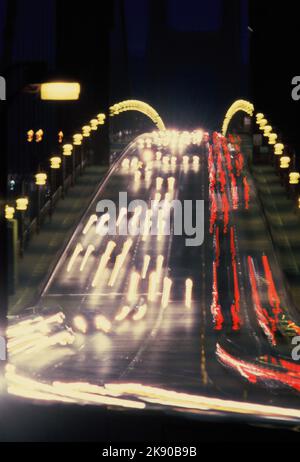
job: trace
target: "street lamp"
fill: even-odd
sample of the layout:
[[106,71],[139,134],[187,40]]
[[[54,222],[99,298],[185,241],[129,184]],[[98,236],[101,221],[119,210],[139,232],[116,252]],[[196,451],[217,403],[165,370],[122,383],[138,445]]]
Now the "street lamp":
[[24,253],[24,216],[26,211],[27,211],[29,203],[28,198],[24,197],[23,197],[16,199],[16,209],[19,213],[20,220],[19,221],[19,228],[20,234],[19,232],[20,238],[20,256],[23,257]]
[[266,119],[262,119],[258,122],[260,130],[264,130],[264,127],[267,126],[268,122]]
[[42,83],[40,87],[40,95],[42,100],[55,101],[71,101],[78,100],[80,96],[81,88],[79,82],[50,82],[48,83]]
[[90,127],[92,126],[87,125],[85,126],[83,126],[82,129],[82,133],[83,137],[88,138],[90,137],[92,128]]
[[7,205],[5,207],[5,218],[8,220],[13,220],[14,218],[15,212],[15,208],[11,206]]
[[271,145],[275,145],[277,141],[278,135],[275,133],[271,133],[268,135],[269,139],[268,144]]
[[99,125],[104,125],[105,123],[106,115],[103,113],[101,113],[97,115],[97,120],[98,118]]
[[277,156],[281,156],[283,153],[284,148],[284,144],[280,143],[276,143],[274,147],[274,154]]
[[299,183],[300,177],[300,173],[298,172],[294,172],[294,171],[289,174],[289,184],[294,185],[298,185]]
[[93,131],[97,131],[98,129],[99,122],[98,119],[92,119],[90,122],[91,130]]

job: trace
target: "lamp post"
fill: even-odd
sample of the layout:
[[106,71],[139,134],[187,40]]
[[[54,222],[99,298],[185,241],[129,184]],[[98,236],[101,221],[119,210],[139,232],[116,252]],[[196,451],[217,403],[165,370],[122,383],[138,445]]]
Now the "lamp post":
[[[66,158],[68,158],[72,156],[73,149],[73,145],[71,144],[65,144],[63,147],[63,153],[62,172],[62,181],[63,193],[63,197],[65,197],[66,188],[65,185],[65,181],[67,166],[67,162]],[[73,183],[73,173],[72,175],[72,185]]]
[[73,137],[73,144],[74,148],[79,150],[80,158],[80,175],[82,175],[83,167],[83,152],[82,145],[83,135],[81,134],[75,134]]
[[45,173],[39,173],[35,175],[35,182],[37,189],[37,223],[36,230],[38,234],[40,232],[41,220],[40,211],[41,213],[41,189],[46,185],[47,179],[47,174]]
[[50,172],[51,170],[50,185],[51,192],[50,196],[51,200],[50,205],[50,214],[51,216],[53,212],[54,202],[54,196],[56,189],[56,171],[60,169],[62,161],[61,157],[55,156],[50,159]]
[[21,258],[23,257],[24,253],[24,215],[28,208],[28,204],[29,204],[28,198],[24,197],[23,197],[16,199],[16,210],[18,211],[19,217],[19,236],[20,246],[19,253]]
[[87,146],[87,151],[86,158],[89,159],[89,152],[90,148],[89,139],[91,135],[91,132],[92,130],[90,125],[87,125],[82,127],[82,135],[83,137],[86,141],[85,145]]

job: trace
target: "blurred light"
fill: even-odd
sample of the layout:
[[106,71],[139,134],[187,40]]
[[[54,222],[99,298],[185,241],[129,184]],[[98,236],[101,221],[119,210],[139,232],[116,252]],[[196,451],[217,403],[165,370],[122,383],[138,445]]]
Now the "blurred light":
[[129,283],[129,287],[127,297],[128,302],[133,302],[136,300],[137,296],[137,291],[139,283],[140,277],[139,273],[138,273],[134,271],[131,274]]
[[48,83],[41,84],[41,100],[52,100],[56,101],[63,100],[78,100],[80,95],[80,84],[76,82],[52,82]]
[[140,306],[136,313],[134,314],[133,319],[134,321],[138,321],[142,320],[145,316],[147,311],[147,306],[146,304],[142,304],[144,305]]
[[185,304],[186,308],[191,309],[192,297],[193,282],[191,279],[187,279],[185,283]]
[[289,167],[289,166],[291,159],[289,156],[284,156],[280,158],[280,168],[283,169],[288,169]]
[[169,303],[171,290],[172,284],[172,282],[170,278],[165,277],[163,283],[163,289],[162,296],[161,305],[163,309],[166,309]]
[[88,325],[86,320],[83,316],[79,315],[77,316],[75,316],[73,320],[73,324],[76,329],[84,334],[85,334],[87,333]]
[[82,127],[82,133],[83,137],[87,138],[90,137],[91,131],[92,130],[90,126],[88,125],[86,125]]
[[274,147],[274,151],[275,155],[282,155],[283,153],[284,148],[284,144],[280,143],[276,143]]
[[44,134],[44,131],[41,129],[39,129],[36,133],[35,135],[36,143],[38,143],[42,142]]
[[77,258],[83,250],[83,247],[81,243],[78,243],[75,248],[73,253],[70,259],[69,263],[67,267],[67,272],[69,273],[71,270]]
[[92,119],[90,122],[91,129],[92,131],[96,131],[98,130],[98,126],[99,124],[98,119]]
[[300,177],[300,173],[298,172],[291,172],[289,175],[289,183],[292,184],[299,184]]
[[64,135],[63,131],[59,131],[58,136],[58,140],[59,144],[62,144],[64,136]]
[[103,113],[101,113],[97,115],[97,119],[99,123],[99,125],[104,125],[105,123],[106,115]]
[[18,198],[16,201],[16,210],[21,211],[26,211],[28,207],[29,202],[28,198]]
[[63,147],[63,155],[66,156],[71,156],[73,151],[73,145],[71,144],[65,144]]
[[28,132],[27,130],[27,140],[29,143],[33,142],[34,136],[34,132],[33,130],[29,130]]
[[53,169],[60,169],[61,164],[62,160],[60,157],[56,156],[50,159],[50,168]]
[[111,321],[106,318],[105,316],[101,315],[97,315],[95,318],[95,326],[97,330],[100,330],[106,333],[109,333],[111,330],[112,326]]
[[42,186],[46,185],[47,179],[47,174],[43,173],[39,173],[35,175],[35,184],[38,186]]
[[5,207],[5,218],[8,220],[12,220],[14,218],[15,212],[15,208],[11,206],[7,205]]
[[83,135],[81,134],[75,134],[73,137],[73,143],[75,146],[79,146],[82,145]]
[[116,321],[120,322],[126,319],[131,310],[129,306],[124,306],[116,316],[115,319]]

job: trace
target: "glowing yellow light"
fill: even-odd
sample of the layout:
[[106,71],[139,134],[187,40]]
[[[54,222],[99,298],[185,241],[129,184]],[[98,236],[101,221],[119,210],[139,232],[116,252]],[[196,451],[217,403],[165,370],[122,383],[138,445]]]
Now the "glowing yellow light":
[[191,279],[187,279],[185,283],[185,307],[189,309],[191,308],[192,300],[192,298],[193,282]]
[[73,143],[75,146],[79,146],[82,145],[83,135],[81,134],[77,134],[73,135]]
[[274,147],[274,151],[275,155],[282,155],[284,150],[284,144],[280,143],[276,143]]
[[28,198],[18,198],[16,201],[16,210],[21,211],[26,211],[28,207],[29,202]]
[[159,150],[156,154],[156,159],[157,161],[161,161],[162,157],[162,154]]
[[101,113],[97,115],[97,119],[99,123],[99,125],[104,125],[105,123],[106,115],[103,113]]
[[289,167],[289,166],[291,159],[289,156],[284,156],[280,158],[280,168],[283,169],[288,169]]
[[115,320],[119,322],[123,321],[127,317],[131,310],[129,306],[124,306],[117,315],[116,314]]
[[237,100],[231,105],[226,114],[224,120],[222,128],[222,136],[226,136],[229,125],[233,117],[234,117],[236,113],[240,111],[244,112],[250,116],[252,117],[254,112],[254,108],[253,104],[247,101],[243,100]]
[[128,292],[127,297],[128,302],[132,302],[131,303],[135,301],[137,297],[137,292],[140,279],[140,274],[134,271],[131,274],[130,279]]
[[289,175],[289,183],[292,184],[299,184],[300,177],[300,173],[298,172],[291,172]]
[[163,283],[163,289],[162,296],[161,305],[163,309],[166,309],[169,304],[172,282],[170,278],[165,277]]
[[106,333],[109,333],[111,330],[112,326],[111,321],[104,316],[102,315],[97,315],[95,318],[95,326],[97,330],[100,330]]
[[261,120],[265,118],[264,115],[265,114],[259,113],[256,114],[256,119],[257,123]]
[[39,129],[36,133],[35,135],[36,139],[36,143],[40,143],[43,139],[44,131],[41,129]]
[[98,218],[96,214],[92,214],[89,219],[86,225],[83,230],[83,234],[86,235],[89,231],[90,229],[93,225],[95,223],[98,221]]
[[96,287],[99,281],[103,275],[103,273],[111,257],[113,251],[116,246],[116,242],[110,241],[108,243],[105,251],[101,257],[100,260],[97,270],[92,283],[92,287]]
[[134,314],[133,319],[134,321],[138,321],[142,320],[145,316],[147,311],[147,306],[148,305],[144,304],[143,305],[139,307],[138,311]]
[[152,150],[148,149],[146,149],[143,153],[143,159],[145,163],[150,162],[153,160],[153,154]]
[[11,206],[7,205],[5,207],[5,218],[8,220],[12,220],[14,218],[15,212],[15,208]]
[[134,177],[134,181],[135,183],[139,183],[141,179],[141,173],[139,170],[135,172]]
[[62,144],[64,136],[64,135],[63,131],[59,131],[58,136],[58,140],[59,144]]
[[50,160],[50,168],[53,169],[60,169],[61,164],[62,160],[60,157],[52,157]]
[[264,132],[264,136],[267,137],[268,137],[270,133],[271,133],[273,128],[271,127],[273,126],[267,125],[263,128]]
[[259,126],[260,130],[264,130],[264,127],[267,126],[268,122],[267,119],[261,119],[259,122]]
[[275,145],[277,141],[278,135],[274,133],[270,133],[269,136],[269,140],[268,144],[271,145]]
[[73,151],[73,145],[71,144],[67,144],[63,145],[63,155],[66,156],[71,156]]
[[148,295],[148,300],[149,302],[153,302],[156,300],[157,290],[157,276],[155,271],[152,271],[149,276]]
[[84,126],[82,128],[82,133],[83,137],[87,138],[90,137],[90,136],[92,130],[90,126],[88,125]]
[[183,156],[182,161],[183,165],[188,165],[189,163],[189,157],[187,156]]
[[43,83],[41,86],[41,100],[78,100],[80,95],[80,84],[76,82],[51,82],[49,83]]
[[151,259],[150,255],[145,255],[144,258],[142,271],[141,276],[142,279],[146,279],[147,274]]
[[175,182],[175,178],[173,177],[169,177],[168,180],[168,189],[169,191],[173,191],[174,190]]
[[99,124],[98,119],[92,119],[90,122],[91,129],[92,131],[96,131],[98,130],[98,126]]
[[71,257],[69,263],[67,267],[67,271],[68,273],[71,271],[74,264],[77,258],[83,250],[83,247],[81,243],[78,243],[75,248]]
[[27,140],[29,143],[33,142],[34,136],[34,132],[33,130],[29,130],[28,132],[27,130]]
[[39,186],[42,186],[46,185],[47,179],[47,174],[43,173],[39,173],[35,175],[35,184]]
[[156,190],[159,191],[161,190],[164,180],[163,178],[159,177],[157,177],[156,180]]
[[80,272],[82,272],[84,269],[87,263],[89,258],[95,250],[95,249],[94,245],[90,244],[87,249],[84,257],[81,264],[80,268]]
[[88,327],[87,322],[83,316],[79,315],[77,316],[75,316],[73,320],[73,324],[75,328],[84,334],[87,332]]
[[130,162],[128,158],[127,158],[123,159],[123,160],[121,164],[122,168],[127,169],[125,170],[129,169],[130,165]]
[[127,100],[116,104],[110,107],[110,116],[113,117],[125,111],[137,111],[142,113],[151,119],[156,126],[157,126],[159,130],[165,130],[164,124],[158,113],[148,104],[141,101],[135,100]]

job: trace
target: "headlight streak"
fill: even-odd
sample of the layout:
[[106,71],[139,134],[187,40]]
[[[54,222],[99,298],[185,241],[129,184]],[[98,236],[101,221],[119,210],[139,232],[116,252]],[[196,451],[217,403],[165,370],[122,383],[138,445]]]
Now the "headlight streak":
[[125,262],[127,256],[131,247],[133,242],[132,239],[129,239],[124,243],[123,248],[121,254],[119,254],[116,258],[115,264],[110,277],[108,284],[109,287],[113,287],[118,277],[119,273]]
[[80,268],[80,272],[82,272],[84,269],[87,263],[89,258],[95,250],[95,246],[91,244],[90,244],[87,249],[84,257],[81,264]]
[[127,297],[128,302],[132,303],[136,301],[138,294],[137,296],[138,285],[139,287],[140,275],[135,271],[134,270],[131,274],[130,279]]
[[67,272],[70,273],[75,262],[77,258],[83,250],[83,247],[81,243],[78,243],[76,246],[74,251],[70,259],[69,263],[67,267]]
[[146,304],[142,304],[144,305],[140,306],[136,313],[134,314],[133,319],[134,321],[138,321],[142,320],[145,316],[147,312],[147,306]]
[[189,309],[191,309],[192,302],[192,298],[193,282],[191,279],[187,279],[185,282],[185,307]]
[[121,322],[126,319],[131,310],[132,309],[128,306],[124,306],[120,311],[115,317],[115,319],[117,322]]
[[135,409],[145,409],[145,403],[134,400],[117,398],[108,396],[109,392],[102,387],[85,383],[69,383],[55,382],[52,384],[47,384],[24,377],[17,373],[14,366],[10,365],[6,369],[6,373],[7,389],[9,394],[30,399],[45,401],[55,401],[69,403],[92,404],[112,406],[116,406]]
[[85,235],[89,232],[90,229],[93,225],[95,223],[98,221],[98,218],[96,214],[92,214],[94,215],[91,215],[85,227],[84,228],[82,233]]
[[113,251],[116,246],[116,243],[110,240],[105,251],[102,256],[101,256],[99,265],[95,275],[92,283],[92,287],[96,287],[102,275],[102,274],[106,267],[111,257],[111,255]]
[[165,277],[163,283],[163,289],[161,302],[161,306],[164,310],[165,309],[167,308],[169,304],[172,282],[170,278]]
[[145,255],[144,257],[143,266],[141,274],[141,279],[146,279],[148,270],[150,263],[151,259],[150,255]]

